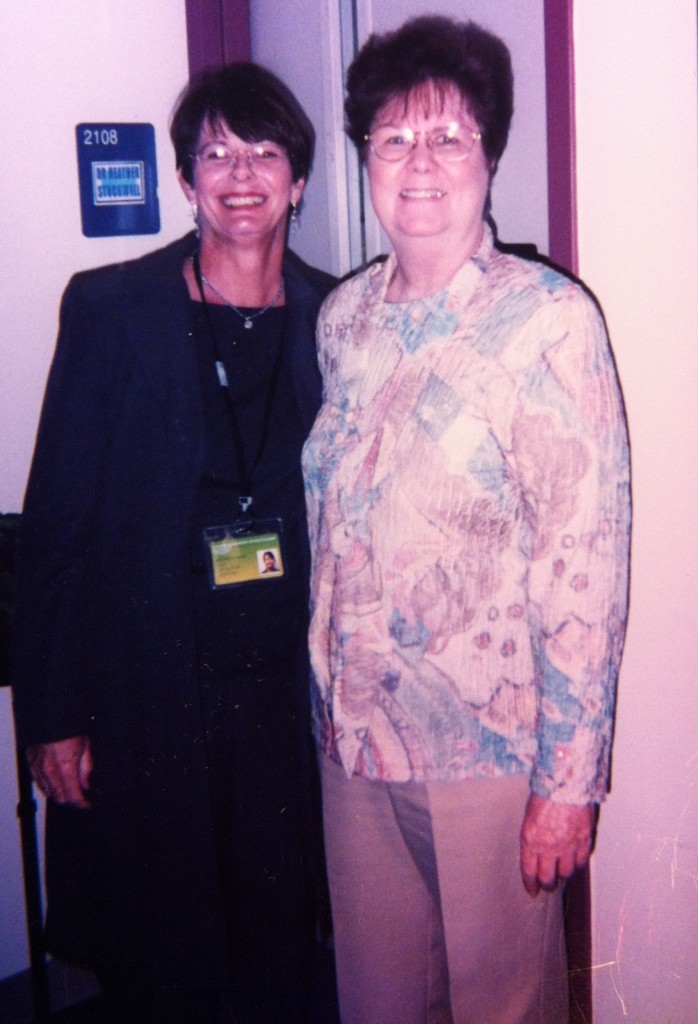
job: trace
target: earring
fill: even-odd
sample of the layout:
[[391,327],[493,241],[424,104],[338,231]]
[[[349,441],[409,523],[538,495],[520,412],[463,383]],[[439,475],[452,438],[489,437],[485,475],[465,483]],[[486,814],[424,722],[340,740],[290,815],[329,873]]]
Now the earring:
[[197,237],[199,236],[198,204],[193,201],[190,205],[192,217],[194,222],[194,227]]
[[300,214],[298,206],[295,202],[291,202],[290,224],[293,229],[297,229],[300,225]]

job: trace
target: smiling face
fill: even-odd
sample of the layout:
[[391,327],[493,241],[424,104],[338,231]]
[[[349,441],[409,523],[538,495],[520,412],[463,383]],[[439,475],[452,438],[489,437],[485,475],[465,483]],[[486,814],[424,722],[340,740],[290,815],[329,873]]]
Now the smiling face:
[[[228,244],[284,244],[289,205],[300,203],[305,181],[293,182],[291,167],[285,152],[277,143],[262,147],[257,143],[245,142],[221,123],[214,125],[205,123],[200,134],[193,164],[193,185],[187,184],[180,172],[180,183],[190,203],[196,204],[202,250]],[[233,159],[216,159],[217,151],[235,154]]]
[[484,209],[491,179],[491,170],[479,139],[465,158],[457,162],[449,162],[435,155],[435,149],[427,146],[424,135],[455,121],[467,131],[478,131],[478,126],[455,86],[447,85],[442,90],[430,83],[406,97],[401,96],[389,101],[377,114],[371,130],[387,124],[399,129],[408,128],[416,133],[417,143],[402,160],[393,162],[379,158],[369,146],[367,153],[367,167],[372,201],[376,214],[398,255],[416,242],[422,246],[435,242],[431,252],[459,253],[463,262],[476,250],[482,235]]

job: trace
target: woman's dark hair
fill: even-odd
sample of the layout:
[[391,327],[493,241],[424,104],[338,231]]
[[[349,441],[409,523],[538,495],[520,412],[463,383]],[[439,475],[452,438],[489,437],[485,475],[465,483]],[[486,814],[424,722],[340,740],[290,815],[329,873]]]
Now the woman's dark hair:
[[312,164],[315,140],[315,132],[303,108],[288,87],[270,71],[252,62],[235,62],[219,69],[208,71],[192,80],[180,96],[171,122],[170,135],[175,151],[176,165],[189,185],[193,185],[193,155],[205,123],[215,127],[220,122],[246,142],[270,141],[282,146],[289,158],[294,182],[308,177]]
[[453,83],[466,102],[482,134],[482,145],[493,172],[505,148],[513,111],[513,77],[509,50],[501,39],[472,22],[462,22],[439,16],[423,16],[408,21],[395,31],[380,35],[371,35],[348,69],[346,108],[346,132],[364,157],[366,148],[366,139],[376,116],[386,103],[399,97],[407,99],[414,90],[431,83],[442,89]]

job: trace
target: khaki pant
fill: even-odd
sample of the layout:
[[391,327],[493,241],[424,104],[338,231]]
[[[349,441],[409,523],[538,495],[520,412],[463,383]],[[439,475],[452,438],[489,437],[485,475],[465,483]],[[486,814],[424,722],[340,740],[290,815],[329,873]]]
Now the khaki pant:
[[322,755],[324,827],[333,916],[341,1024],[568,1024],[568,994],[561,893],[541,893],[534,900],[525,893],[519,871],[519,834],[528,795],[527,780],[520,776],[494,780],[391,784],[346,777],[343,769]]

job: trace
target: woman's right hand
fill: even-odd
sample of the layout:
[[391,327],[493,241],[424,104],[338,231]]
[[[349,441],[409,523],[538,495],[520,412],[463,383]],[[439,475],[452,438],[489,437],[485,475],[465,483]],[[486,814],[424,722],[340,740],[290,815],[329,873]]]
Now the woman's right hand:
[[532,794],[528,801],[521,833],[521,871],[524,887],[530,896],[535,897],[540,889],[551,891],[588,862],[592,847],[595,816],[594,804],[576,805],[566,805]]
[[26,752],[32,779],[44,795],[60,804],[67,804],[84,809],[89,809],[91,805],[85,794],[89,790],[90,780],[93,764],[89,736],[76,736],[67,739],[44,744],[29,745]]

